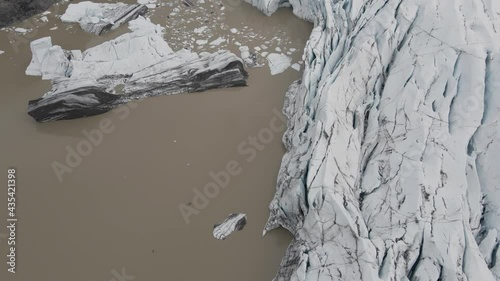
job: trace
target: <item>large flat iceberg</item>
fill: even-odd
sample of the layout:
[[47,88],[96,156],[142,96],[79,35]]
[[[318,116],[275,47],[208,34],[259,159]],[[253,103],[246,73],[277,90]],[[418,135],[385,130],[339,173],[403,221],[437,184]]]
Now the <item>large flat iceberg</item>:
[[235,55],[227,51],[220,51],[215,53],[199,55],[184,49],[175,53],[162,38],[162,29],[141,17],[129,23],[131,32],[82,52],[78,51],[65,51],[59,46],[53,46],[50,37],[42,38],[31,43],[33,58],[26,71],[26,75],[40,75],[44,79],[51,79],[53,89],[40,98],[29,102],[28,112],[36,121],[43,122],[64,119],[72,119],[104,113],[131,100],[153,96],[203,91],[208,89],[246,85],[247,74],[240,59]]

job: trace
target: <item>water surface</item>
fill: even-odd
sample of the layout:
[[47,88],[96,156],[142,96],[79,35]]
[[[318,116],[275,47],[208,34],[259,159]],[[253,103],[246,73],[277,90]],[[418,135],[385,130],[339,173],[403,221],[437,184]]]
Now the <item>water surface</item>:
[[[0,83],[2,87],[0,98],[0,127],[2,134],[0,141],[0,177],[6,184],[7,168],[17,167],[18,185],[17,273],[13,275],[6,272],[6,240],[0,240],[0,280],[63,280],[80,281],[113,280],[113,269],[120,273],[123,267],[127,274],[140,281],[175,280],[239,280],[243,281],[270,280],[274,277],[282,256],[290,240],[289,234],[283,230],[274,231],[262,238],[262,229],[268,217],[268,205],[274,194],[277,174],[284,151],[281,141],[282,128],[252,161],[247,161],[249,154],[238,153],[238,146],[252,136],[257,136],[275,117],[274,109],[281,111],[286,88],[302,74],[292,69],[272,77],[267,67],[249,70],[248,87],[214,90],[201,93],[149,98],[130,109],[127,115],[122,111],[76,120],[39,124],[26,114],[27,100],[38,98],[50,88],[50,83],[37,77],[24,76],[24,71],[31,58],[29,44],[21,43],[13,49],[11,31],[0,31],[0,49],[6,52],[0,56]],[[294,17],[290,10],[282,9],[271,17],[266,17],[247,4],[241,3],[220,17],[212,32],[214,38],[231,33],[220,26],[221,21],[229,27],[247,28],[272,38],[280,31],[284,47],[299,49],[291,55],[298,61],[312,26]],[[47,24],[24,36],[28,40],[49,36],[65,49],[85,49],[127,32],[126,25],[101,37],[84,33],[77,25],[62,24],[54,15],[65,10],[67,3],[53,7]],[[208,173],[225,169],[228,162],[234,160],[241,165],[241,174],[232,177],[229,184],[197,215],[192,215],[188,225],[179,212],[179,204],[192,201],[194,188],[201,189],[212,180]],[[81,131],[96,129],[104,118],[109,118],[114,127],[81,163],[59,181],[52,167],[53,162],[65,163],[68,149],[75,149],[85,138]],[[211,232],[214,225],[235,211],[248,214],[248,224],[243,231],[235,233],[223,242],[214,239]],[[150,15],[153,22],[168,25],[168,16],[176,6],[163,6]],[[0,204],[0,233],[5,233],[6,203],[3,198]],[[181,48],[183,37],[172,38],[174,50]],[[260,45],[267,38],[246,42],[251,47]],[[41,23],[35,18],[15,26],[25,26],[31,22]],[[227,47],[238,54],[236,45],[230,42]],[[194,22],[186,23],[186,29],[199,26]],[[167,29],[166,38],[175,34]],[[279,45],[277,41],[272,41],[273,48]]]

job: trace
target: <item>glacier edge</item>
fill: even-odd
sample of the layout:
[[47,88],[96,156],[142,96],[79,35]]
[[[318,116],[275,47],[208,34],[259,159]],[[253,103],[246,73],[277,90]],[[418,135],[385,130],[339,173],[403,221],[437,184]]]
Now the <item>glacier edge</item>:
[[489,281],[500,280],[500,183],[495,161],[500,158],[499,121],[500,113],[500,35],[500,5],[491,0],[474,1],[454,0],[441,3],[437,0],[340,0],[336,1],[312,0],[246,0],[269,16],[281,6],[291,6],[297,16],[313,22],[315,26],[304,51],[305,67],[302,79],[291,85],[287,93],[283,112],[289,120],[283,141],[287,150],[280,169],[275,197],[270,204],[270,216],[264,232],[281,226],[289,230],[294,237],[283,259],[275,280],[311,281],[316,280],[468,280]]

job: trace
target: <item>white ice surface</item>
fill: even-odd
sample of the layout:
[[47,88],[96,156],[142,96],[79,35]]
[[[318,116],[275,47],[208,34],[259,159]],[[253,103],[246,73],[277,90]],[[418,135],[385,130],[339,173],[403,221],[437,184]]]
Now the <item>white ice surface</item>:
[[274,53],[272,53],[267,56],[268,63],[271,73],[271,75],[275,75],[283,72],[288,68],[292,65],[291,64],[292,58],[283,54]]
[[[500,2],[460,0],[395,0],[379,1],[357,0],[289,0],[295,15],[316,23],[304,52],[304,73],[302,79],[290,86],[283,111],[288,120],[286,133],[283,138],[287,151],[280,170],[276,195],[270,205],[271,212],[266,231],[282,226],[292,232],[294,238],[284,258],[275,281],[314,281],[325,280],[380,281],[463,281],[500,281],[500,177],[498,160],[500,153]],[[247,0],[269,15],[287,2],[278,0]]]
[[220,37],[216,39],[209,43],[209,44],[214,46],[218,46],[223,43],[226,42],[226,39],[222,38],[224,37]]
[[61,21],[69,23],[92,22],[94,23],[102,21],[111,23],[109,19],[104,16],[104,9],[113,7],[118,6],[126,6],[126,4],[120,3],[116,4],[100,3],[96,3],[88,1],[84,1],[76,4],[69,4],[67,9],[61,17]]
[[[94,28],[100,29],[99,27],[110,24],[112,25],[112,29],[116,28],[123,22],[129,19],[129,14],[133,14],[133,11],[137,10],[140,5],[131,5],[119,2],[117,3],[97,3],[88,1],[85,1],[74,4],[69,4],[64,14],[60,17],[61,21],[68,23],[79,23],[84,30],[94,33]],[[113,20],[116,19],[116,22]]]

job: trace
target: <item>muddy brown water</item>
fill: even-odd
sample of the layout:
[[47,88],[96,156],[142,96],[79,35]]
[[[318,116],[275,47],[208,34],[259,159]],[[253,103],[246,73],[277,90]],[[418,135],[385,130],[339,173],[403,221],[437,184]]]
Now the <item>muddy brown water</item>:
[[[277,121],[275,110],[281,111],[286,88],[302,74],[292,69],[272,77],[267,66],[249,70],[248,87],[215,90],[199,93],[150,98],[129,109],[127,115],[122,111],[76,120],[39,124],[26,114],[27,100],[38,98],[50,88],[50,82],[23,75],[31,57],[28,43],[17,44],[17,53],[12,44],[12,32],[2,31],[0,35],[0,49],[6,52],[0,56],[0,131],[0,178],[4,187],[0,191],[0,280],[46,280],[97,281],[120,280],[115,274],[127,273],[124,280],[152,281],[163,280],[272,280],[291,236],[281,228],[262,237],[262,230],[268,216],[268,205],[274,194],[277,174],[284,151],[281,139],[284,130],[283,126],[251,161],[246,161],[250,154],[239,153],[238,147],[249,150],[248,138],[268,130],[271,120]],[[312,26],[293,16],[289,9],[282,9],[271,17],[266,17],[247,4],[241,2],[224,19],[230,23],[241,24],[264,32],[267,27],[281,26],[288,35],[289,43],[300,50],[293,54],[294,61],[298,61]],[[127,32],[126,25],[101,37],[86,34],[76,25],[69,29],[55,18],[52,13],[48,24],[23,37],[29,40],[51,35],[54,43],[68,49],[85,49]],[[230,161],[238,162],[241,173],[231,177],[228,185],[197,214],[190,216],[188,225],[179,211],[179,204],[192,202],[195,188],[202,191],[206,184],[214,181],[208,173],[224,170]],[[97,129],[104,118],[109,118],[114,131],[103,134],[102,142],[93,146],[89,155],[82,157],[81,163],[63,176],[60,183],[51,165],[55,162],[66,164],[67,148],[74,149],[86,138],[81,131]],[[10,166],[17,169],[17,183],[16,274],[7,273],[7,187],[7,170]],[[212,237],[212,226],[235,211],[248,214],[248,224],[244,230],[233,234],[226,241],[218,241]],[[161,10],[153,12],[152,19],[157,24],[163,17]],[[62,14],[68,4],[62,4],[50,10]],[[230,49],[238,54],[236,46],[228,45]]]

